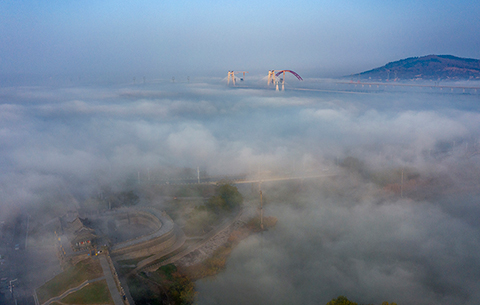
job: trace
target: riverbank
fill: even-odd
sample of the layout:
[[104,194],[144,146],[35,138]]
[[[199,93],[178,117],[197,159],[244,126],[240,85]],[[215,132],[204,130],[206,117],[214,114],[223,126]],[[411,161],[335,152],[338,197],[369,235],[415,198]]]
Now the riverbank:
[[198,263],[191,265],[176,264],[180,272],[185,275],[193,281],[195,281],[207,277],[214,276],[224,269],[228,258],[235,247],[243,240],[256,233],[273,228],[278,221],[276,217],[271,216],[269,217],[264,217],[263,222],[263,230],[262,230],[259,217],[255,217],[251,219],[243,225],[235,229],[230,233],[226,242],[218,246],[208,258]]
[[197,249],[184,258],[171,264],[165,265],[153,272],[143,271],[136,275],[130,275],[128,285],[137,305],[165,302],[169,304],[193,304],[196,297],[195,285],[195,281],[208,277],[214,276],[221,272],[225,269],[227,260],[235,247],[243,240],[254,234],[273,228],[277,222],[277,218],[273,217],[264,217],[264,228],[262,231],[259,216],[245,220],[238,219],[234,224],[231,230],[224,230],[212,239],[211,243],[204,245],[204,248]]

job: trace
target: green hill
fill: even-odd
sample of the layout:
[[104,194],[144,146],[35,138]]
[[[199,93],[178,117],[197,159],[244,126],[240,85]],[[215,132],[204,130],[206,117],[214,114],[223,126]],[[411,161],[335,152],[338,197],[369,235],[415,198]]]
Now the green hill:
[[377,80],[413,80],[417,79],[432,80],[462,80],[471,79],[480,80],[480,59],[461,58],[450,55],[430,55],[421,57],[413,57],[389,63],[381,67],[345,77]]

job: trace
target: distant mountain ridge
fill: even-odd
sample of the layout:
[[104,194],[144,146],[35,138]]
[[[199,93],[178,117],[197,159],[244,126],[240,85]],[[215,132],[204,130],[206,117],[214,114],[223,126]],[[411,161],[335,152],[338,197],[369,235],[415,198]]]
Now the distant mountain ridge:
[[480,60],[476,59],[464,58],[457,57],[450,55],[429,55],[421,57],[412,57],[389,63],[384,66],[349,76],[348,77],[377,80],[392,80],[396,79],[403,80],[413,80],[417,79],[432,80],[462,80],[469,79],[480,80]]

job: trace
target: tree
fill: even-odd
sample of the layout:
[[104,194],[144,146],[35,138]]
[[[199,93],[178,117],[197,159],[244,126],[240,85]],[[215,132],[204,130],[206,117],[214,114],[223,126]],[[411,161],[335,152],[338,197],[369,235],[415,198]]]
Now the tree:
[[194,303],[196,294],[195,285],[187,276],[182,274],[178,272],[174,272],[172,275],[172,282],[169,288],[169,293],[173,300],[174,304],[185,305],[189,305]]
[[211,197],[207,203],[207,207],[212,210],[216,212],[222,211],[222,210],[226,211],[230,211],[240,206],[243,202],[243,197],[235,186],[228,184],[219,185],[215,191],[215,195]]
[[223,199],[225,203],[225,207],[230,210],[239,206],[243,203],[243,197],[235,186],[229,184],[225,184],[220,186],[217,190],[217,195]]
[[340,296],[336,298],[338,299],[333,299],[325,305],[357,305],[357,303],[350,301],[345,297],[344,296]]

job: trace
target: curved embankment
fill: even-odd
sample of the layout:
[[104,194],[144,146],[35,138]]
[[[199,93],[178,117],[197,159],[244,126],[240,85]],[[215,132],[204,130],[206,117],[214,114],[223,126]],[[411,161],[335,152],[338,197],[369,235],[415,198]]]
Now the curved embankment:
[[186,237],[181,228],[175,226],[175,230],[177,235],[176,241],[172,246],[145,259],[139,262],[138,263],[136,267],[133,271],[133,272],[137,272],[143,269],[148,266],[154,265],[156,264],[155,262],[172,253],[176,251],[181,248],[184,244],[186,240]]
[[[155,263],[155,261],[162,257],[157,256],[149,258],[138,263],[137,267],[134,271],[146,270],[149,271],[154,271],[160,267],[177,261],[194,251],[198,249],[214,238],[218,235],[224,233],[224,231],[230,231],[234,224],[239,220],[243,213],[243,210],[240,210],[234,218],[226,220],[216,228],[210,232],[203,236],[202,240],[198,242],[177,254],[163,261]],[[162,255],[165,256],[166,254]]]
[[150,234],[142,236],[113,245],[110,249],[110,255],[114,257],[117,260],[121,260],[132,259],[152,255],[167,249],[176,243],[177,237],[175,233],[173,220],[164,212],[160,212],[154,208],[143,208],[136,211],[138,217],[143,217],[147,220],[157,222],[156,224],[159,229]]

